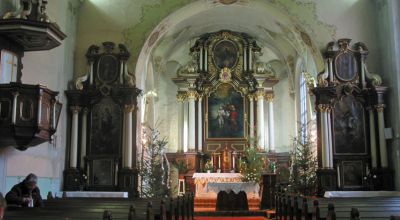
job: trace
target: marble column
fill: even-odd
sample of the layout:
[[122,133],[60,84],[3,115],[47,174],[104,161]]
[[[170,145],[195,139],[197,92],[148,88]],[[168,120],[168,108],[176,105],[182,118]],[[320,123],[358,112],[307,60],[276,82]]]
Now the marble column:
[[332,133],[333,135],[332,131],[331,114],[331,107],[328,107],[327,109],[326,118],[327,124],[327,128],[328,132],[327,137],[328,160],[328,168],[332,168],[333,170],[333,156]]
[[254,132],[254,96],[255,95],[252,94],[248,95],[250,108],[249,111],[249,118],[250,134],[250,138],[254,138],[255,133]]
[[124,135],[123,140],[124,145],[123,150],[124,155],[123,156],[124,160],[123,161],[123,168],[130,169],[132,168],[132,151],[133,153],[132,144],[132,134],[133,130],[132,123],[132,113],[134,109],[134,105],[125,105],[124,108],[124,116],[125,132],[122,134]]
[[266,95],[266,99],[268,104],[269,111],[268,112],[268,129],[269,151],[274,152],[275,152],[275,143],[274,134],[274,115],[273,104],[274,94],[270,93]]
[[376,140],[375,121],[374,110],[373,108],[369,108],[368,111],[369,115],[369,119],[370,137],[371,155],[371,164],[373,169],[375,169],[378,167],[377,164],[377,151]]
[[70,168],[77,168],[77,164],[78,138],[78,127],[79,113],[81,109],[81,107],[77,106],[73,106],[69,108],[72,112],[72,116],[71,135],[71,139],[70,158]]
[[185,96],[185,98],[183,102],[183,152],[187,152],[188,150],[188,124],[189,126],[188,120],[189,122],[188,113],[188,103],[187,96]]
[[327,114],[328,116],[328,105],[324,104],[319,104],[318,107],[320,114],[321,132],[321,148],[322,164],[322,168],[328,168],[329,166],[329,157],[330,159],[329,153],[329,149],[328,125]]
[[258,147],[265,150],[264,135],[264,102],[265,92],[263,88],[259,88],[256,93],[257,109],[257,123],[256,121],[257,127],[257,147]]
[[87,108],[83,108],[82,115],[81,132],[81,150],[80,148],[81,156],[80,166],[82,170],[85,168],[85,159],[86,153],[87,135],[87,120],[88,110]]
[[381,104],[375,106],[378,116],[378,124],[379,144],[381,161],[381,167],[384,168],[388,168],[388,159],[386,141],[384,131],[385,127],[384,120],[384,109],[385,105]]
[[189,112],[189,118],[188,123],[189,121],[188,130],[188,151],[190,152],[194,152],[195,150],[195,136],[196,132],[195,121],[196,120],[195,115],[195,102],[197,94],[197,92],[193,90],[189,90],[188,92]]
[[198,146],[198,151],[200,151],[202,150],[203,138],[202,127],[203,129],[202,114],[202,97],[199,93],[198,98],[198,137],[198,143],[197,148]]
[[177,151],[181,153],[182,152],[184,152],[184,104],[185,96],[183,93],[179,93],[177,94],[178,106],[178,147]]

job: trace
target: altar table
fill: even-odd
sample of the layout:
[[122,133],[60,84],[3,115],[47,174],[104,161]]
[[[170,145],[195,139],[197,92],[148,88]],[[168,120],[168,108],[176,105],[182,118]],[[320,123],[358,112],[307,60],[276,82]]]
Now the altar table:
[[[195,189],[195,209],[200,210],[198,209],[204,210],[212,205],[213,210],[215,210],[215,205],[217,201],[217,197],[218,193],[223,191],[228,193],[233,192],[237,194],[241,191],[246,192],[249,208],[251,210],[255,210],[259,209],[259,205],[260,199],[259,191],[260,189],[258,183],[243,182],[242,179],[243,176],[239,173],[194,173],[193,177],[196,188]],[[213,211],[209,209],[208,211]]]

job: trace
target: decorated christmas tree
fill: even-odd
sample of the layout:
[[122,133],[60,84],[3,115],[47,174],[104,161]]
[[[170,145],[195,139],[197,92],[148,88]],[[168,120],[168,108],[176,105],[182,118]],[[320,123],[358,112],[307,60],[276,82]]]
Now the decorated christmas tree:
[[160,139],[160,134],[158,130],[153,128],[148,127],[144,130],[144,134],[143,141],[144,139],[143,147],[141,155],[141,159],[139,163],[139,175],[141,179],[141,198],[156,198],[165,197],[169,195],[170,188],[169,185],[169,165],[166,157],[165,150],[167,143],[168,143],[165,137]]
[[317,167],[317,160],[316,155],[314,149],[314,142],[311,136],[309,126],[311,123],[306,124],[308,125],[301,125],[298,131],[297,137],[293,138],[293,149],[291,153],[291,166],[290,183],[290,187],[291,191],[298,194],[307,195],[311,195],[315,192],[316,188],[316,183],[317,179],[316,175]]
[[265,167],[264,168],[265,163],[265,159],[263,155],[261,153],[260,155],[260,150],[256,147],[255,140],[251,138],[249,141],[249,145],[245,150],[240,165],[240,172],[243,176],[243,177],[242,181],[247,182],[255,182],[259,183],[261,179],[261,175]]

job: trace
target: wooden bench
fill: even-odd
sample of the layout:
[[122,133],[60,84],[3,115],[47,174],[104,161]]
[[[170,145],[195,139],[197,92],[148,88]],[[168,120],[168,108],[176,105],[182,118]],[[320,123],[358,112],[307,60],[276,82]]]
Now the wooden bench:
[[45,201],[45,207],[37,208],[15,207],[9,207],[6,212],[5,219],[13,219],[17,220],[28,219],[34,220],[45,219],[60,219],[65,220],[80,219],[84,220],[105,219],[121,219],[125,220],[142,219],[151,220],[155,219],[166,220],[188,220],[194,218],[193,195],[189,194],[184,196],[176,198],[160,199],[132,199],[102,198],[70,198],[54,199],[50,197]]
[[389,219],[391,215],[400,215],[400,198],[392,197],[360,198],[322,198],[302,197],[292,196],[280,193],[278,193],[276,199],[276,213],[277,219],[294,220],[302,219],[306,220],[311,219],[372,219],[378,220],[383,219]]

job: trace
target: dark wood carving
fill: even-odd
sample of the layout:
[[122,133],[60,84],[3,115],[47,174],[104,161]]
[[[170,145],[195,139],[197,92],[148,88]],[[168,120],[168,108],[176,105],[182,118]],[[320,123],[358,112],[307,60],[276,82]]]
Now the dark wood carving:
[[[89,66],[89,73],[82,77],[76,79],[75,84],[75,89],[66,91],[69,102],[69,106],[77,106],[87,110],[88,114],[87,129],[87,144],[85,160],[85,164],[80,164],[80,168],[84,168],[79,172],[88,174],[88,184],[85,189],[88,190],[99,190],[112,191],[119,190],[128,191],[132,197],[137,192],[137,171],[135,167],[136,161],[136,145],[132,146],[133,150],[132,156],[133,162],[133,169],[125,169],[122,167],[123,145],[123,134],[124,106],[130,106],[137,107],[136,98],[142,92],[134,86],[134,80],[132,75],[128,72],[126,62],[130,55],[125,46],[121,44],[117,46],[111,42],[104,42],[102,47],[95,45],[90,46],[86,54]],[[66,183],[63,188],[75,190],[73,185]],[[136,135],[135,126],[133,126],[133,143],[136,143],[135,139]],[[136,114],[133,110],[133,119],[132,124],[135,124],[135,118]],[[64,173],[69,173],[68,168]]]
[[[318,112],[318,158],[320,170],[318,172],[318,179],[320,192],[327,190],[382,189],[388,189],[389,184],[384,185],[372,180],[373,176],[377,176],[379,172],[386,179],[393,179],[390,175],[390,168],[372,167],[371,160],[371,144],[376,144],[378,153],[374,156],[379,159],[379,142],[371,143],[371,140],[379,140],[377,121],[377,107],[384,106],[384,95],[388,88],[381,86],[381,80],[379,76],[369,73],[365,61],[369,51],[364,43],[357,43],[352,46],[350,44],[351,39],[341,39],[336,42],[330,42],[327,46],[325,57],[327,61],[326,70],[318,75],[318,86],[312,90],[316,97],[316,105]],[[322,167],[322,152],[325,144],[321,140],[323,130],[322,125],[321,116],[323,108],[332,122],[327,126],[330,130],[332,151],[333,167]],[[376,133],[370,133],[370,119],[371,109],[373,114],[374,120],[373,125],[376,129]],[[374,138],[370,139],[373,134]]]

